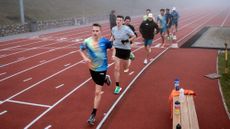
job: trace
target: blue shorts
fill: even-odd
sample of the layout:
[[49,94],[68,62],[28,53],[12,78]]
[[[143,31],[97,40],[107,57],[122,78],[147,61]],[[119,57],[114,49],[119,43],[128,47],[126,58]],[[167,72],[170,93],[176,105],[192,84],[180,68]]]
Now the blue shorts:
[[171,23],[167,25],[167,29],[170,29],[172,25]]
[[167,27],[164,27],[160,29],[160,34],[162,34],[162,33],[167,31]]
[[153,39],[144,39],[144,46],[149,46],[153,43]]
[[176,25],[177,26],[178,25],[178,21],[172,21],[172,25]]

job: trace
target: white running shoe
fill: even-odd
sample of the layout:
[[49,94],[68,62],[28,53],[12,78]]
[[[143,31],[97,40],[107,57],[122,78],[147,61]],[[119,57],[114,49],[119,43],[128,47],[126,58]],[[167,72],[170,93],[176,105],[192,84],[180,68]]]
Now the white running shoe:
[[173,40],[176,40],[177,38],[175,34],[173,37]]
[[105,79],[105,83],[109,86],[110,86],[112,82],[110,76],[108,75],[106,75]]
[[148,62],[148,60],[146,58],[144,61],[145,66]]
[[128,68],[124,70],[125,73],[129,72],[129,68]]

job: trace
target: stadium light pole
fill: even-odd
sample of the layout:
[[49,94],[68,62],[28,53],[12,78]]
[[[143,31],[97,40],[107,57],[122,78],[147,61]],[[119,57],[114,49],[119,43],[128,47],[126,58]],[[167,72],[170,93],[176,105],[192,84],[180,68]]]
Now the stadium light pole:
[[24,10],[23,1],[24,0],[19,0],[20,10],[20,12],[21,24],[25,24]]

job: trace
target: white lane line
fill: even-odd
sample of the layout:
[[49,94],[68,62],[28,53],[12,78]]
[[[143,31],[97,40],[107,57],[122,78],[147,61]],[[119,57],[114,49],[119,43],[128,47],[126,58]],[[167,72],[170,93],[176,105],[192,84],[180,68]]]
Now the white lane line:
[[133,71],[128,74],[131,75],[135,72]]
[[227,20],[230,14],[229,12],[228,15],[227,14],[224,20],[221,25],[221,27],[223,27]]
[[5,51],[19,47],[21,46],[19,45],[17,46],[11,47],[3,49],[0,50],[1,51]]
[[0,58],[2,58],[6,56],[6,54],[2,54],[1,56],[0,54]]
[[55,50],[56,49],[50,49],[49,52],[51,52]]
[[4,75],[8,72],[2,72],[4,73],[0,73],[0,76]]
[[[13,55],[24,52],[28,51],[33,50],[34,47],[30,48],[25,50],[12,53],[11,53],[5,56],[9,56]],[[54,43],[43,45],[36,48],[41,48],[47,46],[54,45],[55,44],[59,44],[55,42]],[[44,42],[42,41],[41,41],[39,42]]]
[[61,73],[62,73],[67,70],[75,66],[76,66],[82,62],[83,60],[80,61],[72,65],[57,72],[39,81],[23,90],[11,96],[5,100],[1,102],[3,103],[10,100],[11,99],[25,92],[38,85],[48,80]]
[[43,129],[49,129],[53,126],[52,125],[48,125],[48,126]]
[[8,112],[9,111],[5,110],[1,112],[0,111],[0,116],[1,116]]
[[[27,60],[37,56],[39,56],[43,54],[49,53],[51,51],[46,51],[39,53],[28,57],[23,59],[24,60],[19,60],[8,63],[1,66],[2,67],[3,67],[17,63],[21,61]],[[74,43],[63,47],[57,48],[54,50],[59,50],[67,47],[70,46],[76,45],[76,43]],[[56,42],[55,44],[57,44]]]
[[[23,45],[18,45],[15,47],[13,47],[13,48],[21,47],[26,46],[33,44],[35,44],[43,41],[37,41],[33,42],[32,40],[32,43],[30,43]],[[4,49],[0,49],[0,51],[4,50]],[[9,49],[10,48],[5,48],[5,49]],[[12,47],[10,47],[11,50],[12,48]],[[28,42],[30,41],[29,39]]]
[[155,48],[159,48],[161,44],[162,43],[159,43],[154,46],[152,47]]
[[72,63],[68,63],[68,64],[63,65],[66,67],[70,65]]
[[[15,44],[20,42],[25,42],[27,39],[22,39],[23,40],[15,41],[15,40],[11,40],[11,41],[10,40],[6,40],[6,41],[10,41],[9,43],[3,43],[4,41],[3,42],[0,42],[1,45],[0,46],[2,47],[2,46],[7,46],[7,45]],[[2,45],[1,43],[3,43]]]
[[62,101],[73,93],[77,90],[83,86],[89,81],[91,80],[91,77],[89,78],[85,81],[79,85],[77,87],[67,94],[62,98],[59,100],[49,108],[41,114],[35,119],[31,122],[25,127],[24,128],[24,129],[28,129],[29,128],[37,121],[47,113],[51,110],[57,105],[62,102]]
[[12,100],[8,100],[5,102],[9,102],[19,104],[33,106],[42,107],[46,108],[50,108],[51,106],[50,105],[40,104],[33,103],[21,101]]
[[47,61],[46,60],[43,60],[39,61],[39,63],[43,63]]
[[0,101],[0,105],[1,104],[4,102]]
[[178,43],[173,43],[171,46],[171,48],[179,48]]
[[66,84],[62,84],[55,87],[57,89],[62,87]]
[[71,41],[78,42],[84,40],[82,39],[75,39]]
[[25,82],[32,80],[32,77],[28,78],[22,81]]
[[16,60],[19,61],[25,59],[25,57],[20,57]]
[[4,81],[10,78],[23,73],[38,67],[51,62],[62,58],[71,54],[78,52],[79,50],[75,51],[74,51],[60,56],[52,59],[44,62],[40,64],[36,65],[26,69],[16,73],[2,79],[0,79],[0,82]]

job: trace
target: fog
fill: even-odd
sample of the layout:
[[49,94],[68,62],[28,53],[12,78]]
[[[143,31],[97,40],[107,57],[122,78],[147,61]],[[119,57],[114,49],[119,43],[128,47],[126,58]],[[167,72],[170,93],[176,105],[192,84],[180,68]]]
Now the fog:
[[[192,11],[194,9],[215,9],[213,10],[219,9],[230,8],[230,0],[24,0],[24,7],[26,19],[46,20],[51,19],[67,18],[72,17],[92,16],[96,16],[109,14],[111,10],[116,10],[117,14],[134,16],[139,15],[143,15],[147,8],[151,9],[153,13],[159,13],[159,9],[164,8],[171,8],[175,6],[178,11],[188,10]],[[1,24],[6,23],[19,22],[19,0],[0,0],[0,18]]]

